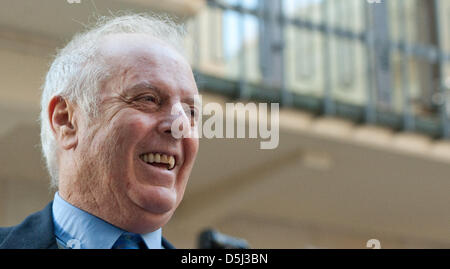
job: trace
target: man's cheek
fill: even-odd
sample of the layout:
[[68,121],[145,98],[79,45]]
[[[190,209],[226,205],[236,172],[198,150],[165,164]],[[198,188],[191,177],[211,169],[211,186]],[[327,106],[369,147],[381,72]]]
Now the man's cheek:
[[119,133],[121,138],[125,140],[130,140],[135,141],[139,139],[144,137],[147,134],[151,124],[148,120],[142,117],[138,117],[134,116],[136,117],[125,118],[121,119],[119,123],[120,124],[117,124],[115,129]]
[[199,141],[198,138],[186,138],[185,145],[186,151],[187,163],[192,165],[195,160],[196,156],[198,152],[199,145]]
[[185,157],[184,162],[182,166],[182,168],[179,172],[178,177],[178,182],[179,188],[183,189],[183,193],[188,180],[195,162],[195,161],[199,146],[199,142],[197,138],[185,138],[184,143],[184,147]]

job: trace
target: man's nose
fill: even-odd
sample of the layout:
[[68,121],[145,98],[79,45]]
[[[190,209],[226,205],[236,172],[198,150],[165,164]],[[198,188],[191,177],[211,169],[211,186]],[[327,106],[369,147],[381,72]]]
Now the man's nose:
[[173,120],[169,118],[171,118],[171,116],[168,117],[167,117],[162,121],[161,121],[158,127],[158,130],[161,134],[170,135],[172,134],[171,127]]
[[177,137],[172,135],[172,125],[178,121],[182,121],[184,122],[183,126],[189,122],[187,115],[181,104],[175,104],[174,106],[173,104],[171,111],[168,111],[164,119],[160,122],[158,126],[158,131],[162,134],[171,136],[175,138]]

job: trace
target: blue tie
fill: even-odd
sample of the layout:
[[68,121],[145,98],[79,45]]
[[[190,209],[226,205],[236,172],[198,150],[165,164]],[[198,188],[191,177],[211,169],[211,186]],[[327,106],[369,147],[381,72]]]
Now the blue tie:
[[142,238],[139,234],[130,233],[128,232],[124,232],[115,243],[112,248],[113,249],[147,249],[145,243]]

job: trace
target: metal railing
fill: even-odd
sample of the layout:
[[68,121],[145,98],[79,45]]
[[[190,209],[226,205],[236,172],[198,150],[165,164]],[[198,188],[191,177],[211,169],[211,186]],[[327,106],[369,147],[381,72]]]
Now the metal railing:
[[446,138],[450,137],[450,126],[448,108],[448,84],[447,73],[450,68],[450,35],[446,35],[445,11],[450,5],[443,0],[399,0],[395,1],[341,0],[261,0],[257,1],[207,0],[208,7],[190,22],[192,45],[196,48],[192,60],[201,88],[222,93],[236,98],[255,99],[308,110],[315,113],[349,118],[357,122],[386,125],[397,130],[415,131]]

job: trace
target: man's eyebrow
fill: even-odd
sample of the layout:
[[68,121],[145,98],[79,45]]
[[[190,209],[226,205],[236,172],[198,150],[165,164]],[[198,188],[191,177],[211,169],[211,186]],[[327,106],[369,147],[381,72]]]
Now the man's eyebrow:
[[199,104],[201,104],[201,102],[200,98],[196,95],[192,97],[192,96],[187,97],[182,100],[182,102],[190,105]]
[[[163,97],[167,97],[167,92],[162,90],[156,86],[148,82],[140,82],[128,88],[127,88],[125,92],[135,92],[143,90],[148,90],[155,91],[158,95]],[[183,98],[182,102],[191,105],[197,104],[201,104],[201,99],[197,96],[199,95],[193,95],[195,96],[191,96],[184,98]]]
[[157,91],[159,93],[161,93],[161,90],[157,87],[150,83],[146,82],[143,82],[136,84],[126,89],[127,92],[130,91],[146,90],[150,90]]
[[150,83],[146,82],[140,82],[142,83],[138,83],[126,89],[123,94],[125,95],[128,93],[133,94],[131,95],[145,93],[145,91],[151,91],[156,93],[160,98],[164,99],[168,98],[167,92]]

